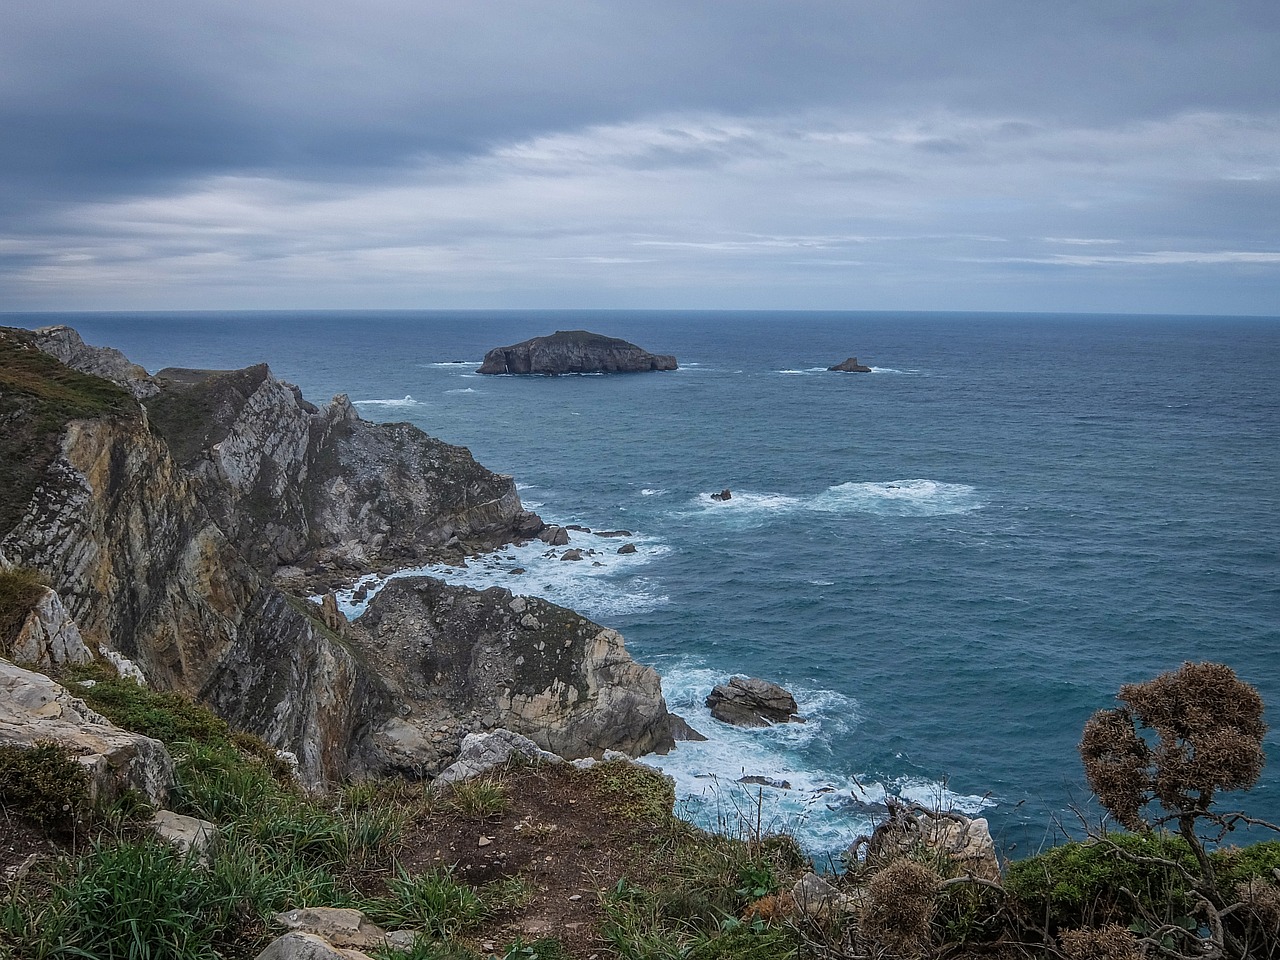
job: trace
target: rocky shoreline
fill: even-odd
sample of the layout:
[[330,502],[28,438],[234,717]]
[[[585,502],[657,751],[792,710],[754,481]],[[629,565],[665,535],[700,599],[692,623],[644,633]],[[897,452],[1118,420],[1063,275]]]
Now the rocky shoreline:
[[0,655],[47,663],[65,658],[69,630],[82,638],[83,656],[127,659],[155,688],[184,693],[296,758],[301,778],[313,783],[394,771],[428,776],[450,763],[466,734],[510,727],[565,756],[602,756],[607,749],[637,755],[671,747],[671,723],[655,672],[632,661],[620,636],[564,608],[501,591],[476,591],[428,580],[398,582],[379,596],[362,622],[348,623],[335,608],[304,599],[369,574],[464,557],[542,535],[544,522],[522,506],[512,477],[489,472],[464,449],[438,441],[408,424],[369,424],[342,394],[320,408],[260,365],[232,372],[170,368],[153,376],[112,349],[87,346],[70,327],[0,331],[1,412],[10,426],[0,450],[14,476],[0,520],[0,571],[36,571],[63,612],[57,625],[31,612],[14,637],[0,636]]

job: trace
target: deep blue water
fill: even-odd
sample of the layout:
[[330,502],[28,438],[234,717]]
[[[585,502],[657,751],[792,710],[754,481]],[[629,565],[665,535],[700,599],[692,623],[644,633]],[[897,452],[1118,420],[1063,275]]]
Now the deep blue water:
[[[984,812],[1008,852],[1027,855],[1074,824],[1088,796],[1074,745],[1090,712],[1111,705],[1117,687],[1197,659],[1225,661],[1280,708],[1280,319],[1030,315],[586,312],[0,315],[0,324],[72,323],[92,343],[114,345],[152,371],[167,365],[237,367],[264,360],[316,402],[345,391],[369,420],[408,420],[517,478],[524,498],[548,520],[635,531],[638,554],[618,558],[615,542],[583,538],[604,566],[558,562],[532,547],[473,565],[461,578],[549,596],[624,632],[634,657],[659,669],[670,704],[713,739],[654,761],[675,775],[693,818],[731,823],[755,798],[731,782],[744,772],[788,780],[794,790],[765,790],[766,816],[799,831],[814,849],[835,849],[867,827],[871,812],[852,801],[891,792]],[[623,337],[681,360],[676,373],[610,377],[490,378],[472,373],[487,348],[575,327]],[[774,679],[795,690],[810,723],[745,733],[712,722],[700,703],[712,684],[738,672]],[[1242,802],[1254,814],[1280,821],[1280,762]],[[854,353],[876,369],[868,375],[826,373],[823,368]],[[707,494],[728,487],[734,499],[716,504]]]

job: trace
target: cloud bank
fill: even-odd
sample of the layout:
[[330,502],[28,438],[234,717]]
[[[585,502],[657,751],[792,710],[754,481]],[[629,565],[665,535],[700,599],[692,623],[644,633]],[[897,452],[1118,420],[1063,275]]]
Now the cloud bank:
[[0,245],[0,309],[125,309],[393,307],[537,307],[929,309],[1280,313],[1280,97],[1280,10],[1274,3],[1086,2],[1055,7],[1019,2],[651,2],[338,3],[228,0],[194,7],[67,0],[0,11]]

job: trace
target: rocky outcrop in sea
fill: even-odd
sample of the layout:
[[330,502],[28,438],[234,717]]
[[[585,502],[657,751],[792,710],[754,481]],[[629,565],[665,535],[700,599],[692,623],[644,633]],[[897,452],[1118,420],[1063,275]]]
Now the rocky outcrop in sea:
[[870,367],[860,363],[856,356],[852,356],[837,364],[828,367],[828,371],[843,372],[853,372],[862,373],[873,372]]
[[652,354],[627,341],[585,331],[558,331],[550,336],[533,338],[511,346],[495,348],[487,352],[477,374],[523,374],[560,375],[574,373],[605,373],[667,371],[678,369],[675,356]]
[[[465,449],[445,444],[408,425],[363,422],[344,396],[319,409],[261,365],[238,371],[167,370],[153,377],[115,352],[87,346],[68,328],[37,332],[0,328],[0,569],[33,569],[48,583],[14,637],[0,636],[0,653],[48,665],[77,656],[128,658],[153,686],[198,698],[232,723],[297,756],[300,776],[309,783],[392,768],[428,774],[449,760],[466,733],[504,724],[559,752],[591,757],[613,748],[636,754],[669,745],[668,718],[655,673],[631,661],[618,634],[541,601],[486,595],[466,588],[417,586],[395,619],[399,586],[376,601],[367,625],[353,625],[288,588],[302,572],[354,578],[370,570],[534,537],[544,524],[523,509],[511,478],[485,470]],[[74,370],[44,351],[48,345],[75,365]]]

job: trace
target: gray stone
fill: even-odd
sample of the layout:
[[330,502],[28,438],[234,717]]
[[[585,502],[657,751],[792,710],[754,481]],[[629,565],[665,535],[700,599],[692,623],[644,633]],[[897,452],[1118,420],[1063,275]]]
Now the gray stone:
[[42,742],[55,742],[77,753],[90,778],[90,795],[93,800],[111,801],[132,788],[154,806],[163,806],[174,780],[173,762],[166,748],[159,741],[123,730],[109,722],[48,677],[18,667],[0,658],[0,743],[31,748]]
[[779,685],[756,678],[732,677],[727,684],[717,685],[706,700],[706,705],[711,708],[712,716],[721,721],[739,726],[752,727],[767,726],[783,722],[804,722],[796,715],[797,705],[793,696]]
[[471,733],[464,738],[457,760],[437,776],[432,785],[436,788],[476,777],[502,766],[517,757],[534,762],[561,763],[563,759],[558,755],[541,749],[530,739],[506,729],[499,728],[485,733]]
[[298,932],[290,932],[273,941],[257,956],[256,960],[370,960],[369,955],[361,951],[336,947],[317,935]]
[[24,622],[12,644],[9,656],[15,661],[32,665],[41,670],[69,664],[83,664],[92,661],[93,655],[84,642],[78,627],[56,592],[46,588]]
[[178,814],[168,810],[159,810],[154,815],[150,824],[153,831],[160,837],[184,852],[191,851],[198,855],[203,854],[216,835],[216,826],[210,821]]
[[842,372],[850,372],[863,373],[872,372],[871,368],[859,363],[857,357],[851,356],[845,360],[828,368],[829,371]]
[[827,916],[840,901],[839,890],[813,872],[807,872],[792,888],[791,895],[798,909],[808,916],[813,917]]

